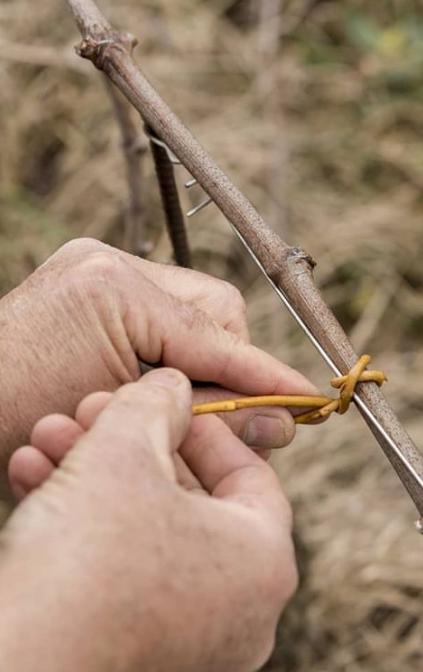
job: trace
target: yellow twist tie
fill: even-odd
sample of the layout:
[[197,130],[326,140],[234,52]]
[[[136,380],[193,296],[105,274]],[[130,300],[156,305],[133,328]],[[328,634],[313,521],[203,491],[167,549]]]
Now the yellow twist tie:
[[230,399],[194,405],[192,410],[194,415],[213,413],[229,412],[246,408],[276,406],[295,408],[306,408],[308,411],[294,417],[296,424],[308,424],[323,418],[327,418],[333,411],[343,415],[348,409],[355,392],[356,384],[364,382],[373,382],[380,386],[388,380],[381,370],[365,370],[372,358],[368,355],[362,355],[347,375],[337,377],[331,380],[331,386],[339,390],[339,398],[334,398],[325,396],[289,395],[273,395]]

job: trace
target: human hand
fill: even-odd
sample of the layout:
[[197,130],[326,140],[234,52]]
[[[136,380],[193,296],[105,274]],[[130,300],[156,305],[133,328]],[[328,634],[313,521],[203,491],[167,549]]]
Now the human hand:
[[[3,559],[0,571],[0,668],[36,672],[64,672],[79,669],[89,672],[147,670],[154,672],[251,672],[265,661],[272,647],[277,620],[297,581],[291,539],[291,513],[274,473],[216,417],[191,418],[191,384],[179,371],[163,369],[146,374],[139,382],[124,386],[113,395],[97,394],[85,399],[77,410],[77,422],[62,417],[60,434],[55,443],[76,441],[59,468],[17,508],[1,536]],[[43,450],[55,432],[48,419],[39,422],[33,437]]]
[[[196,392],[195,403],[232,394],[313,394],[316,390],[302,375],[248,344],[244,302],[235,288],[224,282],[193,271],[155,264],[136,258],[93,240],[78,240],[65,245],[19,287],[3,299],[0,305],[0,352],[2,356],[2,384],[0,392],[0,473],[13,449],[29,440],[31,428],[40,417],[53,412],[73,415],[78,404],[85,395],[97,390],[113,390],[140,377],[138,359],[178,368],[193,380],[213,383],[227,390],[200,389]],[[292,417],[284,408],[238,411],[226,417],[234,432],[255,448],[268,449],[284,445],[292,439],[294,432]]]

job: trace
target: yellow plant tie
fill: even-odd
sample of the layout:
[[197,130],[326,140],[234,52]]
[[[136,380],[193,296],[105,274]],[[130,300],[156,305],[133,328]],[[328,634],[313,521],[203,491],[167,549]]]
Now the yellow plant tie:
[[339,390],[339,397],[335,398],[324,396],[276,395],[249,397],[230,399],[199,404],[193,406],[193,415],[199,415],[209,413],[231,412],[239,409],[269,406],[279,406],[291,408],[307,408],[307,411],[294,417],[296,424],[307,424],[329,416],[333,411],[343,415],[348,409],[354,394],[357,383],[368,382],[373,382],[380,386],[388,379],[381,370],[365,370],[372,358],[368,355],[362,355],[346,376],[337,377],[331,380],[331,386]]

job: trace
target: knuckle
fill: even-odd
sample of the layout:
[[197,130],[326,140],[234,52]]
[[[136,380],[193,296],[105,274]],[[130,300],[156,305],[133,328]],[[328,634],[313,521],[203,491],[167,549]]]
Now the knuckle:
[[259,591],[268,606],[269,611],[268,616],[270,621],[277,618],[296,592],[298,588],[299,580],[298,570],[293,555],[290,558],[284,557],[283,566],[268,572],[267,578],[263,578],[262,584]]
[[270,576],[266,588],[270,591],[270,595],[273,595],[276,602],[276,608],[280,610],[291,598],[297,590],[299,582],[298,570],[292,542],[290,541],[289,545],[284,544],[284,562],[274,569]]
[[235,333],[239,334],[243,341],[249,341],[247,322],[247,309],[245,301],[240,291],[233,285],[227,282],[223,282],[223,297],[225,304],[226,321],[224,325],[226,329]]
[[94,306],[98,310],[106,310],[108,315],[114,304],[110,297],[118,295],[122,297],[122,288],[126,286],[124,279],[126,272],[126,263],[116,250],[100,243],[98,247],[95,240],[94,246],[81,244],[77,241],[74,248],[78,251],[77,255],[67,257],[67,262],[63,266],[60,273],[61,285],[67,299],[71,302],[71,306],[80,305],[82,301],[85,306]]
[[296,593],[299,586],[299,574],[297,565],[294,559],[289,565],[287,569],[288,574],[285,580],[285,601],[288,602],[293,596]]
[[254,653],[254,658],[250,661],[251,667],[248,669],[261,669],[266,663],[269,659],[274,649],[276,641],[276,631],[274,627],[272,628],[268,628],[264,634],[262,635],[261,640],[258,644]]
[[67,242],[59,248],[57,254],[67,257],[70,256],[73,258],[78,255],[85,256],[88,254],[100,251],[107,248],[105,244],[95,239],[89,238],[78,238]]
[[299,576],[294,546],[291,536],[285,537],[279,545],[279,553],[275,552],[275,566],[271,564],[265,587],[266,593],[270,598],[272,594],[276,610],[279,610],[284,607],[295,593],[299,584]]
[[298,588],[299,579],[294,546],[291,533],[292,523],[292,508],[284,496],[281,500],[280,519],[284,523],[279,525],[276,531],[273,526],[262,530],[264,535],[263,544],[268,547],[268,558],[267,571],[262,573],[259,578],[261,592],[269,605],[273,604],[275,609],[280,611],[283,606],[289,601]]
[[112,280],[116,277],[116,274],[121,272],[123,262],[117,253],[109,252],[106,248],[89,254],[81,262],[78,270],[87,276],[90,277],[100,278]]
[[68,279],[70,287],[77,292],[82,292],[84,296],[88,295],[88,299],[96,304],[108,298],[111,290],[116,290],[123,286],[123,278],[125,271],[125,263],[117,253],[109,252],[106,248],[88,254],[81,260],[70,268],[68,272]]
[[228,301],[233,312],[237,313],[242,316],[244,316],[246,312],[246,304],[244,299],[239,289],[233,285],[227,282],[224,282],[224,289],[227,301]]
[[[292,416],[287,409],[283,409],[287,412],[283,414],[283,416],[285,435],[284,446],[291,444],[294,439],[296,434],[296,430],[297,426]],[[289,508],[291,512],[290,516],[292,520],[292,511],[290,505],[288,504]]]
[[281,502],[282,514],[286,522],[286,526],[292,531],[293,525],[293,510],[291,505],[286,495],[282,491],[281,498]]
[[54,256],[61,270],[61,274],[70,287],[75,286],[79,289],[83,286],[106,281],[110,283],[116,279],[117,273],[121,274],[124,261],[117,250],[97,240],[88,238],[83,238],[70,241],[63,245]]

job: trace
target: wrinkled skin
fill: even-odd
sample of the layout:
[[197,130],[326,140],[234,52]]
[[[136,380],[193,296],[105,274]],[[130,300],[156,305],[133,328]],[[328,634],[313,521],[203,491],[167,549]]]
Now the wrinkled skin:
[[[81,239],[65,245],[21,285],[0,302],[0,351],[2,355],[3,379],[0,395],[0,471],[4,471],[8,459],[15,448],[27,442],[34,423],[42,416],[55,412],[73,415],[78,404],[85,395],[98,390],[110,391],[139,378],[139,359],[178,368],[193,380],[207,381],[227,390],[201,388],[195,392],[194,403],[231,394],[315,393],[315,389],[302,375],[249,344],[244,302],[238,291],[229,284],[193,271],[164,266],[143,261],[91,239]],[[251,446],[263,450],[284,446],[292,440],[295,430],[292,417],[285,409],[270,409],[241,411],[224,416],[233,431]]]
[[[225,390],[195,390],[195,402],[222,394],[315,393],[304,377],[249,344],[243,300],[230,285],[193,272],[150,264],[93,241],[77,241],[63,248],[0,304],[0,350],[8,354],[9,367],[1,407],[2,462],[22,443],[31,443],[15,452],[8,468],[15,493],[23,500],[1,533],[2,559],[0,567],[0,669],[44,671],[124,672],[134,670],[200,672],[249,672],[263,663],[270,652],[279,613],[297,585],[292,546],[290,508],[269,465],[245,445],[245,439],[260,452],[286,444],[293,436],[293,420],[284,409],[238,412],[222,420],[215,417],[191,418],[193,395],[189,378],[218,385]],[[138,359],[175,368],[162,368],[139,378]]]

